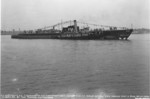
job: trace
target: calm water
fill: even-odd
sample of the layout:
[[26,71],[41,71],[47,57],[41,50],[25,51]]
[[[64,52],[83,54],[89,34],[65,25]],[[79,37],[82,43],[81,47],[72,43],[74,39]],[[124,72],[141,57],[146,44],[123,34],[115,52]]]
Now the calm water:
[[1,68],[2,76],[1,75],[2,82],[2,94],[63,94],[67,94],[72,93],[86,95],[95,95],[103,93],[109,95],[149,95],[149,82],[150,50],[150,34],[132,34],[127,41],[123,40],[60,40],[53,40],[49,39],[45,40],[25,40],[11,39],[10,36],[2,36],[2,46],[1,44],[2,52]]

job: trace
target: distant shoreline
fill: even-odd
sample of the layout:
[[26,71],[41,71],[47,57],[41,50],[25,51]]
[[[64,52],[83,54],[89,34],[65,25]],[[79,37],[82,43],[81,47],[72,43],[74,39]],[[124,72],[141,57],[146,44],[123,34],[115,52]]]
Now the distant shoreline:
[[[146,34],[150,33],[150,29],[140,28],[138,29],[134,29],[132,34]],[[24,31],[1,31],[1,35],[15,35],[20,33]]]
[[138,29],[134,29],[133,34],[143,34],[150,33],[150,29],[140,28]]

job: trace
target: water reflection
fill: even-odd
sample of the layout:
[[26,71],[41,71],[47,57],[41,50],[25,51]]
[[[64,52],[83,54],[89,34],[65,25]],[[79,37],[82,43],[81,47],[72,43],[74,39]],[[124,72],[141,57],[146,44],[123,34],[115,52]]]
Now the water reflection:
[[88,95],[148,95],[149,93],[149,53],[148,46],[150,43],[146,35],[134,35],[128,40],[48,40],[21,40],[11,39],[7,36],[2,38],[2,94],[10,94],[14,92],[24,94],[53,94]]

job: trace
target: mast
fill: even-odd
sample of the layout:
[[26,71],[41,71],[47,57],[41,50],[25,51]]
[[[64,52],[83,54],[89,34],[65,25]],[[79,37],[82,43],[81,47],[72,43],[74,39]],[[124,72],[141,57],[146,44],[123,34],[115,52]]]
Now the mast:
[[61,31],[63,28],[63,23],[61,19]]
[[78,21],[74,20],[74,28],[76,34],[77,32],[77,22]]

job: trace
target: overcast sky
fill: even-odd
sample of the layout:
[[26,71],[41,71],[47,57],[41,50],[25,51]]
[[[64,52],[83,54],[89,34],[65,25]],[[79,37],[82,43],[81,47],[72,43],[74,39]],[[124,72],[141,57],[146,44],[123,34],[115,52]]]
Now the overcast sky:
[[148,28],[150,25],[149,20],[150,22],[150,4],[149,0],[2,0],[1,14],[2,24],[2,29],[9,30],[16,29],[20,28],[21,30],[26,29],[35,29],[40,28],[46,26],[50,26],[59,22],[62,20],[65,21],[70,20],[74,20],[74,19],[87,22],[88,23],[92,23],[104,25],[125,26],[130,27],[132,23],[134,28],[140,27],[144,27]]

